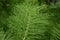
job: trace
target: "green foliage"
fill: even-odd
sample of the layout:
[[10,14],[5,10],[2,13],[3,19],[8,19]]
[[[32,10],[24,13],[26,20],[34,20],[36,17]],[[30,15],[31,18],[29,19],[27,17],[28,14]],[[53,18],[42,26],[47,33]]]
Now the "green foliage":
[[[44,4],[38,5],[38,1],[36,0],[8,0],[4,2],[1,2],[4,0],[0,1],[0,40],[60,40],[60,8],[59,3],[60,5],[59,1],[55,6],[54,4],[48,5]],[[2,3],[7,3],[5,5]],[[44,2],[43,0],[42,2]]]

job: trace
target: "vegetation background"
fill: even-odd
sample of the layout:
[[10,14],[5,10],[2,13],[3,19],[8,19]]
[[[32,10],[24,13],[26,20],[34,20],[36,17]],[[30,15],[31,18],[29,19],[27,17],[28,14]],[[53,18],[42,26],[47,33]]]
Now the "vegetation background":
[[35,0],[0,0],[0,40],[60,40],[60,0],[58,0],[58,2],[56,4],[52,3],[50,5],[46,5],[46,4],[45,0],[39,0],[41,1]]

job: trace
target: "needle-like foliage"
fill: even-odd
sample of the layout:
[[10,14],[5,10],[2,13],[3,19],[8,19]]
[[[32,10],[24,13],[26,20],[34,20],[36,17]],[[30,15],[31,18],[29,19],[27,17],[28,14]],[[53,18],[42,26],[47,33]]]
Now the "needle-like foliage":
[[[55,6],[55,4],[47,5],[43,3],[42,2],[40,6],[37,0],[35,1],[36,0],[31,1],[33,0],[4,0],[6,1],[1,0],[0,3],[0,40],[60,40],[60,8],[59,3],[60,5],[59,1]],[[43,2],[45,1],[40,0]]]

